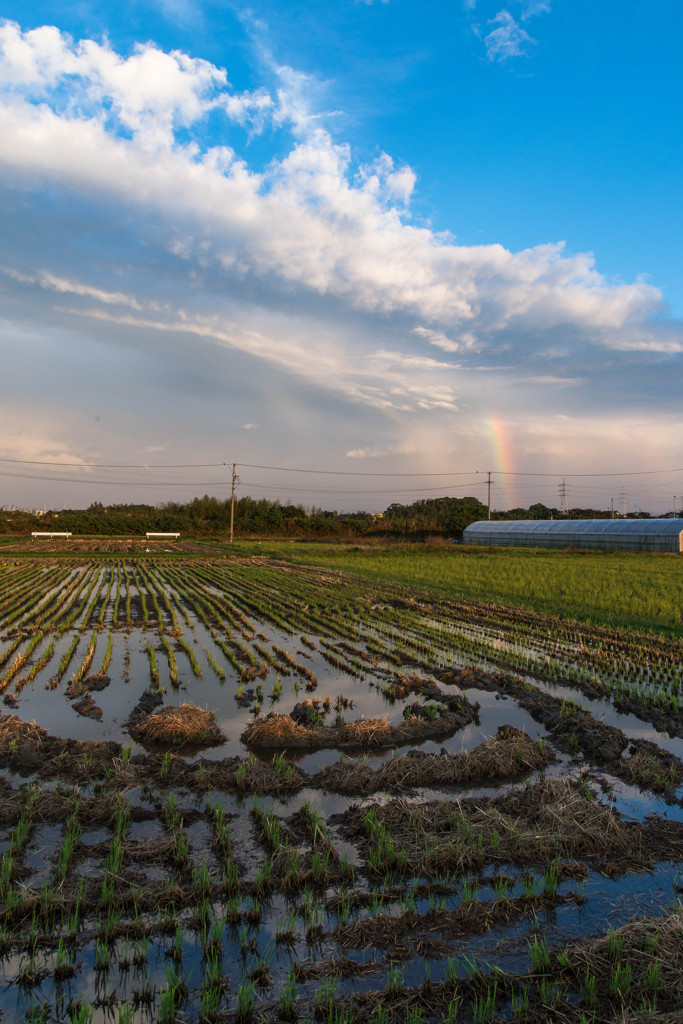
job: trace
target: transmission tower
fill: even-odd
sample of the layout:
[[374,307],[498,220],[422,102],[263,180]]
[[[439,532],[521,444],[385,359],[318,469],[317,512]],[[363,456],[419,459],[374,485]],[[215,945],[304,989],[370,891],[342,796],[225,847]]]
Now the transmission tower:
[[565,478],[563,478],[561,483],[558,488],[560,497],[562,512],[566,515],[568,511],[567,500],[567,493],[568,489],[566,483]]
[[620,494],[621,506],[621,515],[624,516],[626,515],[626,490],[622,487]]

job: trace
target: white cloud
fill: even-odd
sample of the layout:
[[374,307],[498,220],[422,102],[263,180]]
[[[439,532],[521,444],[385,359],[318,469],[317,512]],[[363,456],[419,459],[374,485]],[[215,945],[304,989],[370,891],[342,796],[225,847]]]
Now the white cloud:
[[551,0],[522,0],[522,11],[521,15],[523,22],[542,13],[550,13],[551,9]]
[[349,450],[345,454],[347,458],[361,459],[372,458],[382,458],[394,455],[403,455],[415,453],[415,446],[408,443],[395,443],[382,447],[365,447]]
[[485,36],[484,41],[489,61],[504,61],[512,57],[526,56],[531,45],[535,44],[535,40],[519,25],[508,10],[504,9],[488,22],[498,26]]

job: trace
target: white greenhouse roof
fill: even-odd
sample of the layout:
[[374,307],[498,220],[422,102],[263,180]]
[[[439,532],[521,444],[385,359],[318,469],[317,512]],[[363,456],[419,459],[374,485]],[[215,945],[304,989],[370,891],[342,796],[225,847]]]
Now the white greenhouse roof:
[[471,524],[463,531],[463,541],[467,543],[504,546],[517,546],[554,548],[569,547],[588,549],[617,549],[639,551],[683,552],[683,518],[671,519],[530,520],[480,521]]
[[531,535],[555,534],[573,536],[584,534],[620,536],[631,535],[675,536],[683,533],[683,518],[671,519],[629,519],[613,520],[609,519],[589,520],[532,520],[478,521],[465,528],[464,535],[469,533],[483,535],[490,533],[512,534],[517,533]]

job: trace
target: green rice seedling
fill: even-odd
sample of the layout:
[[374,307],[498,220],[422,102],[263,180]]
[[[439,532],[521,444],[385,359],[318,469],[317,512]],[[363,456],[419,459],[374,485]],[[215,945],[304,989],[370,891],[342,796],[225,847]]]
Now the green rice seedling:
[[423,1024],[424,1018],[424,1012],[421,1006],[415,1005],[408,1008],[405,1015],[405,1024]]
[[532,969],[534,973],[542,973],[548,969],[550,965],[550,955],[546,941],[543,937],[539,938],[538,934],[534,935],[533,944],[529,939],[527,942]]
[[130,1002],[126,1002],[119,1005],[118,1009],[117,1024],[133,1024],[135,1012],[134,1011],[134,1007]]
[[249,901],[247,908],[244,914],[245,919],[251,924],[256,924],[261,920],[262,914],[262,910],[260,902],[257,898],[252,896]]
[[168,777],[172,764],[172,755],[167,751],[162,754],[159,770],[159,778],[161,782]]
[[511,992],[511,1009],[513,1017],[524,1017],[529,1008],[530,996],[528,984],[520,984],[516,990],[513,985]]
[[204,857],[202,857],[199,867],[193,870],[193,886],[197,894],[208,894],[211,890],[211,879],[208,867],[205,862]]
[[223,882],[227,891],[233,893],[239,890],[240,882],[240,878],[238,866],[234,860],[231,858],[226,860],[223,866]]
[[56,982],[59,983],[73,976],[76,972],[73,947],[65,942],[64,937],[60,937],[58,946],[55,957],[55,961],[53,969],[53,976]]
[[623,950],[624,938],[611,928],[608,928],[608,954],[610,959],[614,962],[619,961]]
[[663,988],[663,984],[660,973],[660,962],[659,957],[655,957],[654,961],[648,964],[645,972],[644,985],[645,991],[656,999],[656,998]]
[[210,987],[206,987],[201,989],[200,998],[201,1017],[202,1021],[212,1022],[218,1019],[219,1010],[222,996],[222,992],[220,988]]
[[311,872],[313,880],[316,885],[320,885],[326,883],[328,878],[330,855],[329,849],[323,853],[319,850],[314,850],[312,858],[311,868]]
[[403,966],[397,965],[390,965],[387,971],[385,982],[385,995],[389,998],[395,998],[401,995],[404,990],[404,970]]
[[233,926],[238,923],[241,919],[240,904],[240,900],[238,896],[233,896],[226,901],[226,920]]
[[21,988],[32,988],[39,985],[46,972],[44,967],[42,967],[37,963],[34,950],[28,958],[22,958],[17,975],[16,982]]
[[113,632],[110,631],[104,656],[99,670],[100,674],[106,674],[110,664],[113,652]]
[[31,1002],[26,1010],[24,1019],[27,1024],[44,1024],[48,1021],[50,1012],[50,1007],[49,1003],[40,1003]]
[[263,863],[258,868],[252,886],[255,893],[261,896],[265,896],[273,890],[273,870],[272,857],[266,857]]
[[255,989],[251,980],[240,984],[238,991],[236,1018],[237,1024],[249,1024],[253,1017],[255,997]]
[[157,691],[161,692],[161,682],[157,664],[155,651],[149,642],[147,642],[146,647],[149,663],[149,670],[151,682],[153,686]]
[[630,990],[632,982],[632,968],[629,962],[617,963],[614,967],[608,981],[608,989],[609,993],[612,998],[622,998],[627,995]]
[[462,893],[462,900],[463,904],[474,903],[478,900],[479,886],[476,877],[468,876],[463,880]]
[[69,1024],[91,1024],[94,1014],[94,1007],[90,1005],[86,999],[85,1001],[80,1001],[70,1008],[68,1018]]
[[296,927],[297,913],[293,908],[287,918],[279,916],[277,920],[276,926],[275,943],[287,945],[295,942],[297,931]]
[[331,1012],[335,1004],[337,996],[338,979],[334,977],[324,981],[322,985],[315,991],[313,998],[314,1011],[321,1016]]
[[277,1003],[278,1019],[285,1021],[292,1021],[297,1019],[296,1004],[298,993],[298,986],[291,970],[286,981],[281,987]]
[[597,1002],[598,986],[598,981],[596,976],[592,974],[588,968],[587,968],[583,979],[580,984],[580,993],[582,1001],[589,1006],[595,1006]]
[[552,864],[550,864],[544,873],[543,878],[543,887],[544,895],[549,896],[554,896],[557,890],[558,880],[558,864],[555,860]]
[[221,683],[224,683],[226,678],[226,672],[217,662],[209,650],[204,649],[209,664]]
[[208,935],[204,945],[204,953],[207,958],[217,958],[222,949],[223,941],[223,936],[226,920],[222,915],[217,915],[212,918]]
[[105,937],[101,938],[97,936],[96,941],[96,950],[94,967],[95,971],[106,971],[109,967],[111,956],[111,950],[108,939]]
[[160,988],[159,997],[159,1007],[157,1021],[161,1024],[175,1024],[176,1020],[176,990],[169,984]]
[[182,925],[178,923],[176,926],[173,945],[170,950],[170,958],[177,964],[182,961],[184,940],[184,929]]

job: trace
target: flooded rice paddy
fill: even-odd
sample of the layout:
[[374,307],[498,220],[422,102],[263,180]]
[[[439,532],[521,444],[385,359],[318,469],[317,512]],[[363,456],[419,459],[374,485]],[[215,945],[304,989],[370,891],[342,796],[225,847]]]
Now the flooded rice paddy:
[[261,559],[111,557],[107,562],[45,558],[8,558],[0,565],[0,938],[2,1021],[248,1021],[399,1022],[608,1022],[674,1020],[683,1012],[683,714],[681,641],[574,624],[521,610],[445,601],[329,571]]

